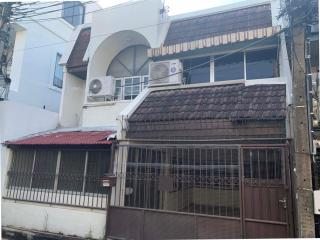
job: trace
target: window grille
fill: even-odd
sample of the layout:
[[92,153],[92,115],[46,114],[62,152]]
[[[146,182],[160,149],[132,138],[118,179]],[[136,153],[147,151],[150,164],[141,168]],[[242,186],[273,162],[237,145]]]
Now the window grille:
[[47,149],[27,150],[22,149],[18,150],[13,150],[12,162],[8,174],[8,179],[5,197],[10,199],[41,202],[53,204],[60,204],[94,208],[105,208],[106,202],[106,190],[100,184],[100,178],[107,172],[110,161],[110,151],[106,150],[53,150]]
[[[240,213],[239,175],[240,177],[239,149],[230,147],[219,148],[202,146],[203,147],[146,147],[134,147],[122,146],[116,162],[116,168],[119,168],[121,162],[122,156],[128,156],[128,161],[126,167],[126,172],[117,172],[119,181],[116,190],[116,194],[124,193],[124,200],[123,205],[129,207],[143,208],[163,210],[182,212],[194,214],[202,214],[235,217],[239,217]],[[114,205],[121,205],[121,198],[115,197]]]

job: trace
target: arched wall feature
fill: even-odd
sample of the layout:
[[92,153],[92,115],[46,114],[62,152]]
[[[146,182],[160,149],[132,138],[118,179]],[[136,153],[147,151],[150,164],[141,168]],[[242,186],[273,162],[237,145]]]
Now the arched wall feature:
[[146,38],[141,34],[137,32],[129,30],[124,30],[126,31],[121,31],[113,34],[104,39],[100,44],[93,54],[92,58],[89,61],[87,77],[86,86],[86,91],[85,102],[87,101],[88,85],[91,79],[103,76],[105,76],[110,65],[112,61],[120,52],[129,47],[136,46],[145,46],[146,48],[150,48],[150,44]]
[[130,46],[141,45],[145,46],[149,49],[150,45],[148,41],[144,36],[137,32],[129,30],[124,31],[118,32],[111,35],[104,40],[95,51],[90,61],[89,62],[87,79],[91,79],[97,77],[106,75],[107,70],[109,67],[109,65],[114,58],[116,56],[123,50]]
[[118,78],[124,77],[137,76],[148,75],[148,68],[150,60],[147,55],[147,51],[148,47],[143,45],[137,45],[131,46],[126,48],[119,53],[112,61],[108,67],[107,76],[112,76]]

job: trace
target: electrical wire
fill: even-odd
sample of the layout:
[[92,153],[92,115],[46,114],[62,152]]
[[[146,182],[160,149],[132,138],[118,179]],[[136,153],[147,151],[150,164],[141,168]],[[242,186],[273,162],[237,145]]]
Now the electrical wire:
[[[14,18],[11,20],[16,21],[20,19],[34,17],[47,14],[50,13],[61,11],[61,9],[57,9],[55,10],[48,11],[46,12],[42,12],[31,15],[26,15],[22,17]],[[88,1],[88,2],[76,5],[75,5],[68,7],[63,8],[63,10],[77,7],[78,6],[83,6],[88,4],[92,4],[96,2],[92,1]],[[72,15],[71,17],[84,15],[82,14],[74,14],[76,15]],[[62,2],[60,3],[55,5],[56,6],[62,5],[64,3]],[[33,10],[35,11],[30,11],[33,12],[38,10]],[[54,6],[54,5],[50,5],[53,6]],[[63,17],[58,17],[61,18]]]
[[[282,33],[288,30],[290,28],[283,28],[283,29],[276,33],[268,37],[263,38],[253,42],[249,44],[248,45],[234,51],[218,57],[214,59],[216,61],[223,58],[227,57],[236,53],[241,52],[253,46],[266,40],[281,34]],[[199,68],[212,62],[212,60],[210,60],[194,66],[187,69],[182,69],[184,70],[166,76],[155,79],[151,79],[148,81],[156,81],[172,76],[193,70]],[[77,40],[73,40],[71,41],[67,41],[60,43],[49,44],[45,45],[27,48],[21,49],[22,50],[17,49],[16,51],[22,51],[39,48],[49,46],[64,44],[72,42],[74,42]],[[143,26],[131,29],[129,30],[135,30],[143,28],[146,28],[159,25],[165,24],[168,22],[162,22],[162,23]],[[98,37],[106,35],[110,35],[112,33],[106,33],[102,34],[99,34],[91,37],[91,38]],[[94,12],[101,11],[106,9],[99,9],[97,10],[91,12]],[[294,25],[300,24],[302,21],[297,21]],[[306,16],[301,17],[302,20],[309,14],[304,15]],[[140,85],[140,83],[138,84],[133,84],[130,86],[139,85]],[[132,5],[137,4],[137,2],[132,3],[134,4],[129,4]],[[122,7],[124,6],[120,6],[118,7]],[[111,8],[109,9],[113,9],[115,8]],[[125,85],[128,86],[130,85]]]
[[[121,4],[115,6],[107,8],[99,9],[87,12],[85,13],[87,14],[94,13],[102,11],[108,11],[113,10],[124,6]],[[63,17],[55,17],[53,18],[48,18],[40,19],[36,19],[36,21],[49,21],[58,20],[62,18]],[[20,20],[18,18],[18,21],[15,21],[19,23],[19,22],[26,23],[30,22],[34,22],[34,20]],[[133,3],[124,5],[127,7],[128,6],[135,5],[141,2],[139,1],[135,1],[131,0],[133,1]],[[76,14],[71,16],[76,16],[80,16],[83,14]]]

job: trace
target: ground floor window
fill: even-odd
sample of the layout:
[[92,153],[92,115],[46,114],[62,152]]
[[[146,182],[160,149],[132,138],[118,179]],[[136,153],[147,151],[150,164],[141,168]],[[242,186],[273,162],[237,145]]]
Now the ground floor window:
[[[111,205],[147,209],[160,210],[185,213],[240,218],[241,206],[241,193],[246,198],[245,202],[248,216],[277,221],[282,221],[286,209],[279,205],[279,197],[287,197],[283,191],[287,183],[285,179],[284,156],[284,148],[274,147],[249,148],[236,146],[194,145],[175,145],[159,146],[147,144],[134,146],[120,146],[117,158],[115,160],[115,170],[118,178],[114,193],[115,197]],[[256,200],[262,198],[266,200],[263,204]]]
[[237,148],[197,148],[193,147],[187,148],[148,148],[130,147],[128,151],[128,160],[126,169],[124,205],[131,207],[146,208],[191,213],[225,216],[239,217],[240,213],[239,176],[240,167]]
[[[79,205],[97,207],[102,206],[101,197],[105,196],[106,192],[105,188],[101,187],[100,179],[108,170],[110,159],[110,150],[95,150],[69,149],[34,149],[20,149],[12,151],[12,160],[10,168],[8,172],[7,193],[7,197],[22,200],[30,200],[63,204]],[[69,196],[72,195],[73,199]]]

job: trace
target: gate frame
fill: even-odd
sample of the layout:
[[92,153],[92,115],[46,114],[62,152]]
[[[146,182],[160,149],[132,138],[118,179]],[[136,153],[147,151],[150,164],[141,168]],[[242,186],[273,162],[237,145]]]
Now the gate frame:
[[[119,153],[119,148],[123,146],[128,147],[137,147],[141,146],[145,147],[149,146],[168,147],[192,147],[204,147],[208,146],[217,147],[224,147],[238,149],[239,169],[239,189],[240,213],[239,217],[240,223],[240,234],[242,238],[246,237],[245,225],[244,186],[244,168],[243,149],[281,149],[282,153],[283,164],[282,171],[285,175],[285,180],[284,188],[287,198],[286,220],[287,230],[287,237],[294,237],[294,213],[293,211],[294,199],[292,199],[292,185],[293,183],[291,169],[292,159],[292,153],[291,155],[292,148],[290,143],[278,143],[274,144],[270,143],[260,144],[225,143],[221,144],[217,142],[211,143],[210,141],[197,144],[186,143],[182,141],[170,143],[169,144],[152,142],[147,143],[144,141],[135,142],[125,141],[122,145],[118,140],[115,144],[115,149],[117,149],[118,154],[113,153],[112,165],[114,165],[116,160],[115,158]],[[165,212],[180,214],[184,214],[197,216],[202,214],[194,214],[179,212],[163,210],[121,206],[110,206],[109,209],[116,208],[140,210],[142,211]],[[110,220],[107,220],[106,230],[106,236],[110,236]],[[202,215],[203,216],[217,218],[221,218],[221,216]],[[110,191],[109,195],[117,193],[115,191]],[[109,215],[107,211],[107,219]],[[113,168],[109,170],[116,170]],[[111,195],[109,199],[113,197]],[[144,229],[143,225],[142,229]]]

